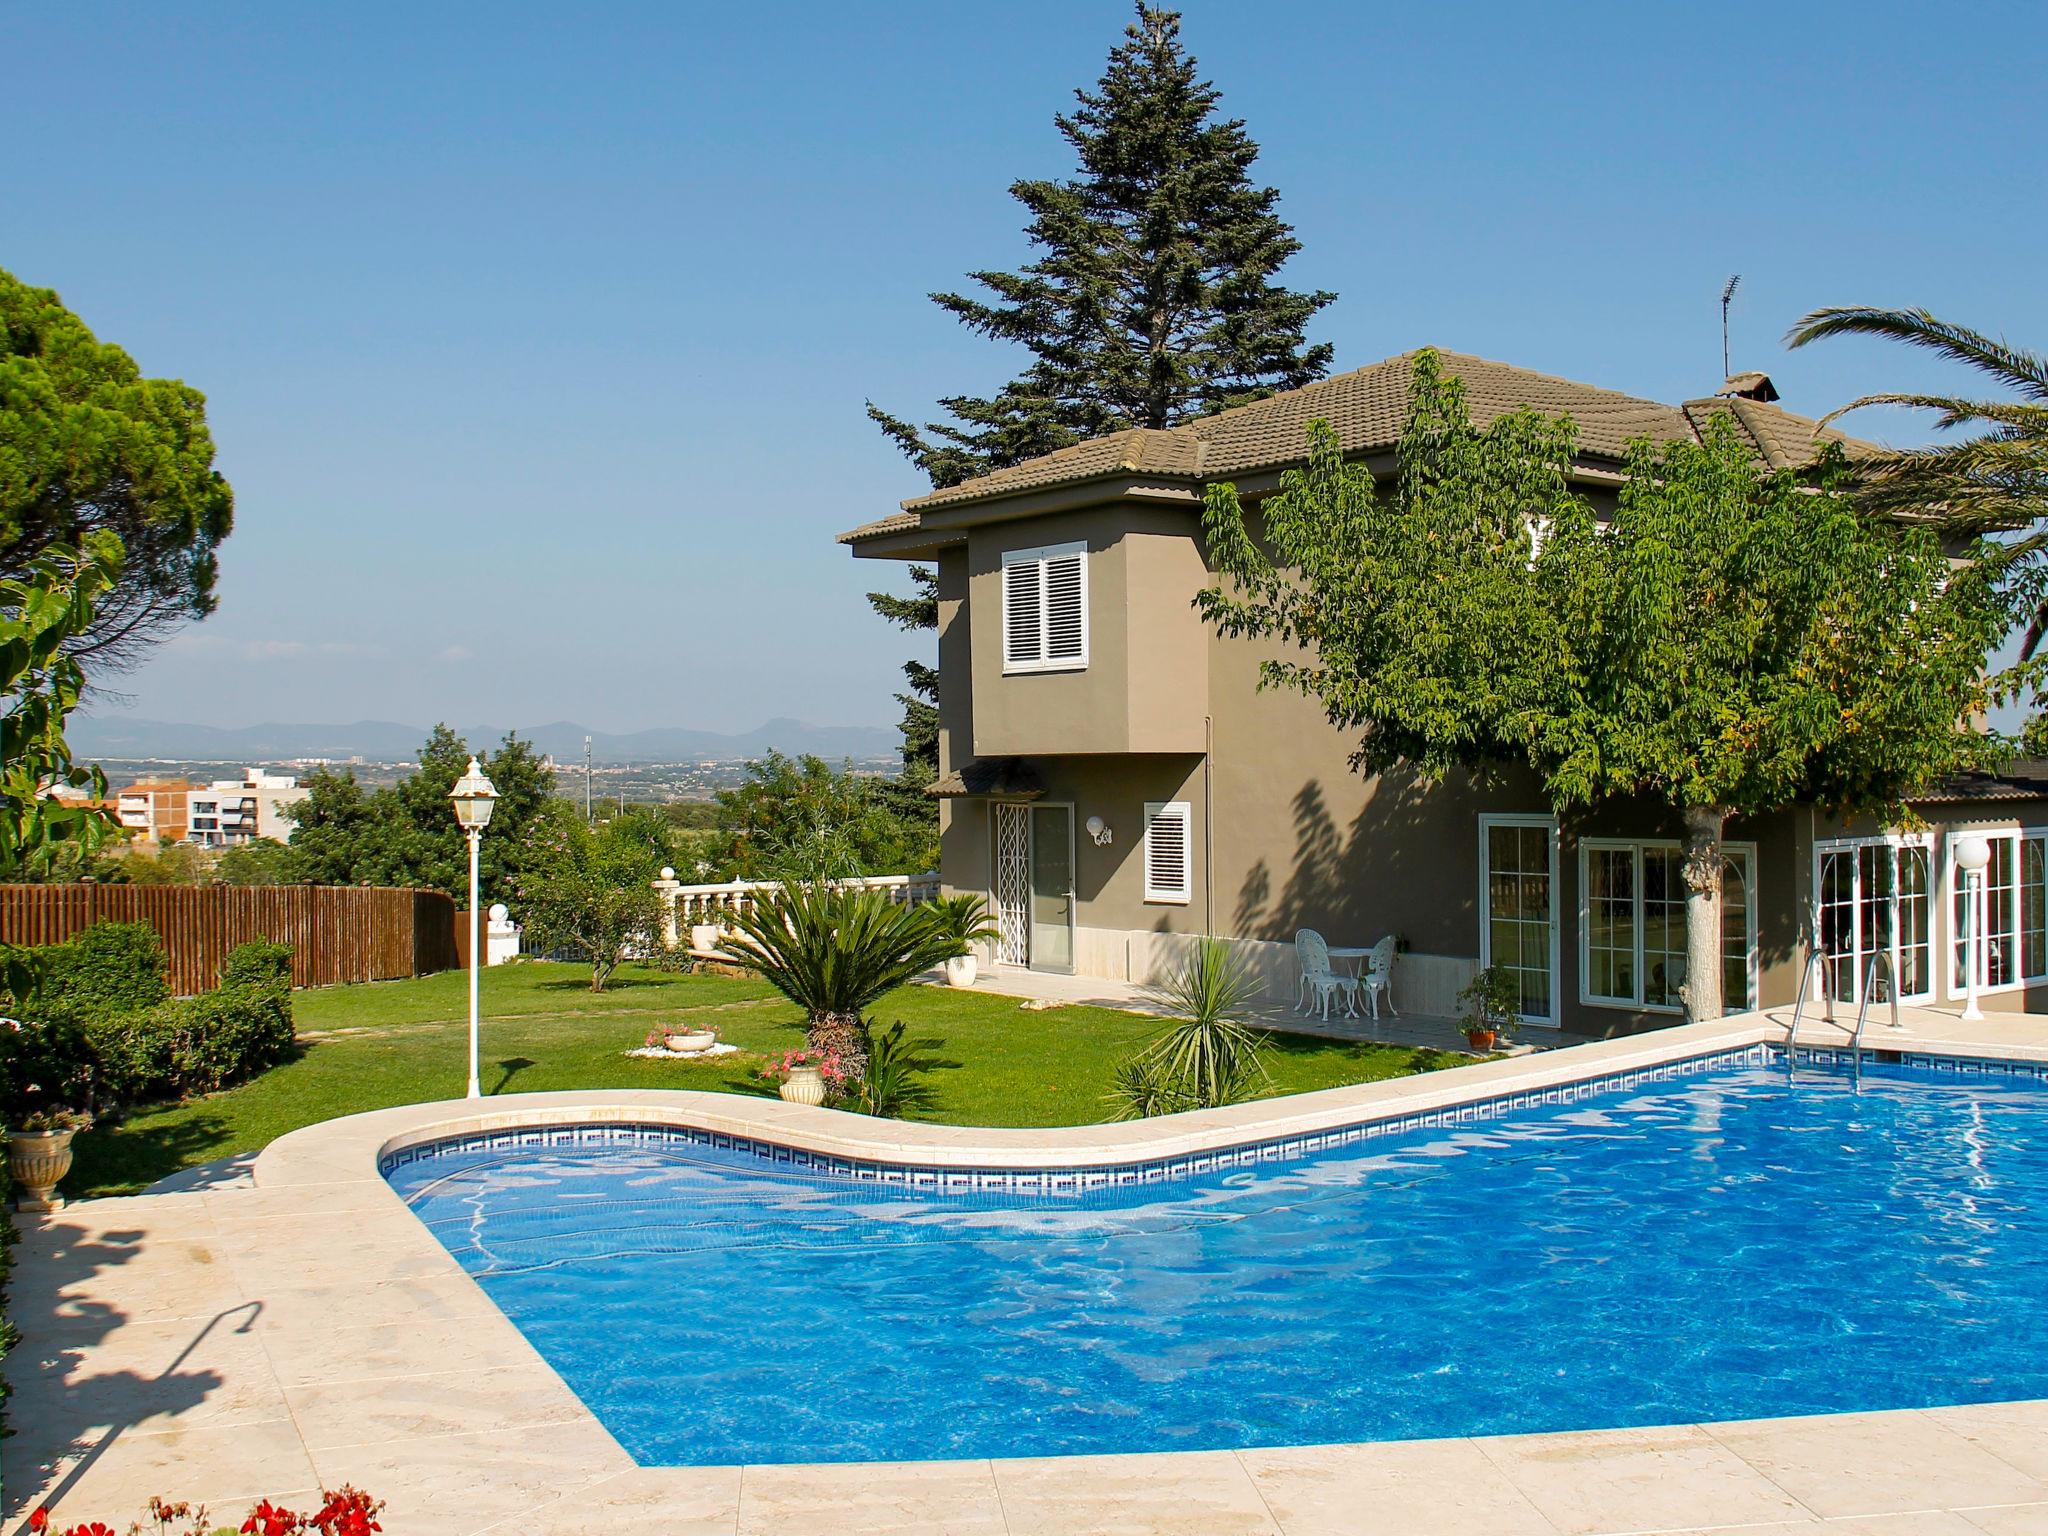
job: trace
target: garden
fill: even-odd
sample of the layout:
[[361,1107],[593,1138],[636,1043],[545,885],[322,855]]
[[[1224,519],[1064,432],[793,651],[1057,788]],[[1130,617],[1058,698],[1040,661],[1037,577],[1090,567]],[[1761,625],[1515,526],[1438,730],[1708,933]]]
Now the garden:
[[[289,993],[236,976],[204,999],[150,1002],[151,945],[108,924],[74,942],[105,962],[90,973],[107,996],[95,1014],[74,1004],[63,1014],[67,1039],[102,1042],[107,1062],[73,1070],[66,1109],[94,1111],[96,1124],[77,1138],[64,1193],[73,1198],[135,1193],[180,1170],[259,1149],[292,1130],[341,1115],[461,1095],[466,1063],[466,974],[458,973]],[[481,975],[482,1083],[486,1095],[531,1091],[669,1088],[773,1096],[782,1063],[812,1048],[809,1013],[764,979],[678,972],[635,963],[621,967],[602,994],[590,991],[588,966],[525,960]],[[1133,1111],[1117,1089],[1176,1029],[1173,1020],[1095,1007],[1028,1008],[1016,997],[896,981],[864,1006],[882,1065],[896,1076],[885,1112],[938,1123],[1036,1127],[1092,1123]],[[1431,1050],[1254,1031],[1244,1037],[1256,1058],[1230,1057],[1227,1097],[1265,1097],[1390,1078],[1468,1059]],[[706,1028],[733,1051],[694,1058],[647,1052],[648,1039]],[[244,1029],[238,1020],[281,1008],[284,1032]],[[29,1078],[17,1069],[9,1092],[19,1103]],[[124,965],[144,978],[115,987]],[[850,1086],[836,1101],[863,1108]]]

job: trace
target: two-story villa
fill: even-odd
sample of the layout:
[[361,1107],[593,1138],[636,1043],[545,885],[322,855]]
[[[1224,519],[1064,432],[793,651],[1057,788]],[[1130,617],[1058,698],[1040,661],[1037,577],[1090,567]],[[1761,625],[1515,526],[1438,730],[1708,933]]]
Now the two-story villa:
[[[1390,473],[1409,398],[1411,353],[1168,430],[1136,429],[1090,441],[917,499],[842,537],[857,556],[935,564],[940,596],[942,875],[947,887],[988,895],[1001,931],[997,963],[1118,979],[1154,980],[1183,937],[1211,932],[1249,945],[1279,997],[1293,988],[1293,933],[1306,925],[1343,947],[1400,937],[1393,998],[1399,1009],[1442,1014],[1481,963],[1516,971],[1529,1022],[1598,1035],[1670,1021],[1679,1011],[1685,939],[1676,824],[1658,809],[1615,806],[1563,827],[1527,775],[1493,785],[1358,776],[1346,762],[1356,743],[1330,725],[1312,699],[1257,688],[1258,644],[1218,637],[1191,604],[1212,578],[1199,526],[1205,486],[1231,480],[1250,506],[1304,457],[1308,422],[1328,419],[1348,455]],[[1855,1002],[1876,952],[1897,968],[1904,1000],[1928,1004],[1960,997],[1964,975],[1954,841],[1971,828],[1990,835],[1981,989],[1985,1006],[2021,1007],[2031,988],[2048,989],[2048,777],[1957,782],[1917,805],[1926,826],[1908,833],[1801,808],[1731,829],[1725,948],[1730,1009],[1791,1002],[1806,954],[1804,913],[1817,902],[1833,995]],[[1521,405],[1570,414],[1580,429],[1576,481],[1596,504],[1616,493],[1629,440],[1697,437],[1711,416],[1729,416],[1770,466],[1804,463],[1821,435],[1814,422],[1780,409],[1768,378],[1740,374],[1715,395],[1670,406],[1472,357],[1443,353],[1481,424]]]

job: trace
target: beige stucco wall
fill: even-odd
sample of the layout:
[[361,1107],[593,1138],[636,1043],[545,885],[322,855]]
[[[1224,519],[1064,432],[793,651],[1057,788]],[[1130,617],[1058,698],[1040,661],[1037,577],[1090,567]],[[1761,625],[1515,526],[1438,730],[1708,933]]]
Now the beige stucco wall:
[[[1440,1013],[1476,965],[1480,946],[1480,815],[1490,812],[1545,814],[1549,808],[1533,775],[1509,770],[1483,784],[1461,777],[1431,787],[1401,773],[1366,780],[1348,762],[1355,742],[1329,725],[1317,703],[1294,693],[1257,689],[1261,644],[1222,638],[1200,622],[1189,602],[1208,579],[1193,513],[1119,507],[991,526],[940,558],[942,772],[973,756],[1026,755],[1046,782],[1045,801],[1074,807],[1077,969],[1086,974],[1153,980],[1187,937],[1208,932],[1247,941],[1281,993],[1291,982],[1286,955],[1296,928],[1315,927],[1334,944],[1367,945],[1392,932],[1405,942],[1395,990],[1408,1006]],[[1003,550],[1086,540],[1090,552],[1091,660],[1085,673],[1002,675],[1000,561]],[[1766,1007],[1790,1003],[1798,990],[1815,839],[1876,829],[1870,821],[1837,825],[1803,808],[1728,829],[1728,837],[1757,845],[1759,994]],[[1676,838],[1678,823],[1658,806],[1618,804],[1561,824],[1558,855],[1559,1020],[1569,1031],[1600,1035],[1668,1023],[1673,1015],[1580,1002],[1578,836]],[[1142,866],[1143,805],[1183,799],[1193,807],[1193,900],[1183,904],[1145,901]],[[992,894],[989,803],[965,799],[942,809],[943,872],[950,886]],[[1927,813],[1941,830],[1968,824],[2048,826],[2048,801],[2026,810],[1931,806]],[[2048,988],[1987,995],[1986,1009],[2048,1006]],[[1080,828],[1093,815],[1110,824],[1111,843],[1097,847]]]
[[[979,756],[1201,751],[1208,647],[1200,620],[1187,603],[1207,579],[1191,513],[1118,508],[1043,517],[971,531],[966,552],[968,599],[975,615],[970,644],[975,689],[972,714],[973,751]],[[1002,557],[1007,552],[1071,543],[1087,545],[1089,656],[1085,670],[1004,673],[1002,633]]]

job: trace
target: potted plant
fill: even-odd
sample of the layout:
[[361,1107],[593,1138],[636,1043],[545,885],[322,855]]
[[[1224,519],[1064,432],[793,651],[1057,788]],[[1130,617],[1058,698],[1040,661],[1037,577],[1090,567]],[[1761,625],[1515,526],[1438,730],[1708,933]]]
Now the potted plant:
[[1520,996],[1518,979],[1506,968],[1496,964],[1480,969],[1457,997],[1465,1009],[1465,1036],[1474,1051],[1491,1051],[1505,1039],[1511,1037],[1519,1018]]
[[804,1049],[785,1052],[762,1069],[761,1077],[778,1083],[779,1096],[786,1101],[813,1106],[823,1105],[832,1089],[838,1086],[841,1074],[837,1057],[814,1050]]
[[714,953],[718,948],[720,938],[724,930],[719,909],[706,907],[693,912],[693,920],[689,928],[690,949],[699,953]]
[[924,906],[935,931],[956,942],[960,948],[959,953],[943,962],[943,970],[949,986],[972,987],[978,974],[978,957],[975,945],[996,939],[997,934],[984,899],[975,894],[962,893],[930,899]]
[[9,1169],[18,1190],[17,1206],[26,1212],[49,1212],[61,1208],[63,1202],[54,1191],[73,1165],[72,1140],[78,1131],[91,1129],[91,1115],[60,1108],[34,1112],[23,1117],[19,1126],[8,1131]]
[[666,1049],[674,1054],[693,1055],[709,1050],[716,1042],[716,1035],[712,1030],[699,1027],[669,1028],[664,1034],[663,1043]]

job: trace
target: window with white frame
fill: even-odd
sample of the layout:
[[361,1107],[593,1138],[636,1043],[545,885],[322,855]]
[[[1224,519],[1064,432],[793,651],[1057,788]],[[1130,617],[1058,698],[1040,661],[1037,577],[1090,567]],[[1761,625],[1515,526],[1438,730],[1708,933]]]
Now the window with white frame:
[[1556,827],[1549,817],[1486,814],[1480,818],[1482,909],[1480,933],[1480,964],[1502,968],[1516,982],[1519,999],[1518,1014],[1527,1022],[1556,1025]]
[[1923,836],[1890,835],[1822,842],[1815,846],[1815,897],[1824,983],[1828,997],[1846,1003],[1860,1003],[1868,980],[1888,967],[1902,1000],[1930,999],[1934,993],[1933,902],[1933,849]]
[[[1581,996],[1590,1003],[1668,1011],[1682,1010],[1687,957],[1686,906],[1682,848],[1673,840],[1580,840]],[[1724,1008],[1731,1013],[1756,1007],[1755,847],[1748,844],[1724,844],[1722,953]]]
[[1080,670],[1088,664],[1087,549],[1082,542],[1006,552],[1002,557],[1002,624],[1005,672]]
[[1191,899],[1191,807],[1189,802],[1153,802],[1145,805],[1143,849],[1144,899],[1149,902],[1188,903]]
[[[2048,877],[2048,830],[1977,831],[1988,845],[1990,858],[1982,874],[1982,947],[1978,968],[1978,988],[1996,990],[2048,979]],[[1967,890],[1954,856],[1961,834],[1951,834],[1947,841],[1947,876],[1950,894],[1951,988],[1958,996],[1966,989],[1969,943],[1972,929],[1967,906]]]

